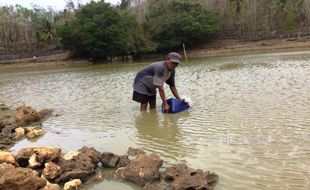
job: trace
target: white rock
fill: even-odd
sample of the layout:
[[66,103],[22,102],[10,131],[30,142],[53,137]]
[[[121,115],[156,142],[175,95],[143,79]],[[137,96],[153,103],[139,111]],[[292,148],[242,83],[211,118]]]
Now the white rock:
[[30,168],[34,168],[40,166],[41,164],[42,163],[38,162],[36,156],[37,158],[36,154],[33,154],[30,158],[28,162],[29,162],[29,166]]
[[18,140],[19,139],[25,135],[25,129],[21,128],[23,127],[19,127],[15,129],[15,136]]
[[81,180],[79,179],[74,179],[70,181],[66,183],[65,182],[64,189],[65,190],[72,190],[77,189],[79,188],[81,184]]
[[78,155],[80,153],[77,151],[69,151],[66,155],[65,154],[63,158],[66,160],[70,160],[74,157]]
[[15,162],[15,158],[14,157],[10,152],[0,151],[0,164],[5,163],[9,164],[13,164],[14,166]]

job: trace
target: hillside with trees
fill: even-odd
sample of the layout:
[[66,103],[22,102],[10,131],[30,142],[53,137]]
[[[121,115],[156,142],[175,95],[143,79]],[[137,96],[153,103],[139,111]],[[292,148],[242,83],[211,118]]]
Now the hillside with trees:
[[131,55],[135,57],[145,54],[180,50],[183,43],[190,48],[207,42],[225,38],[231,39],[254,40],[260,40],[272,38],[282,38],[299,37],[310,35],[310,0],[122,0],[120,5],[113,6],[103,1],[91,2],[85,5],[77,4],[69,0],[63,11],[56,11],[52,9],[45,9],[35,6],[30,10],[19,5],[7,7],[0,7],[0,56],[2,60],[48,54],[59,51],[69,50],[79,57],[85,58],[109,60],[116,56],[126,56]]

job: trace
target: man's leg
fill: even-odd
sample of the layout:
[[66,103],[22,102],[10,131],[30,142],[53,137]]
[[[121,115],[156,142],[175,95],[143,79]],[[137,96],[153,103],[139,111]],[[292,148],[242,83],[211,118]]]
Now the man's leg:
[[133,100],[140,103],[140,111],[147,111],[148,100],[148,96],[134,91],[133,94]]
[[141,103],[140,106],[140,111],[142,112],[147,111],[147,107],[148,103]]
[[156,95],[152,95],[154,96],[149,96],[149,99],[148,100],[150,105],[150,109],[155,109],[156,107]]

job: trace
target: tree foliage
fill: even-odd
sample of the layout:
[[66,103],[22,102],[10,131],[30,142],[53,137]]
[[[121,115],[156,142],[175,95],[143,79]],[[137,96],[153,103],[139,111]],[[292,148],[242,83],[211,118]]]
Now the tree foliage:
[[133,16],[124,10],[117,9],[108,4],[103,1],[97,2],[92,2],[82,7],[76,14],[76,19],[66,22],[63,26],[59,28],[59,34],[61,37],[61,42],[65,49],[72,50],[76,52],[80,55],[95,59],[105,58],[113,56],[117,56],[130,54],[131,51],[136,51],[139,44],[139,35],[138,26]]
[[310,31],[310,0],[179,0],[121,0],[119,5],[113,6],[103,1],[81,5],[79,0],[68,0],[64,10],[58,11],[51,9],[44,9],[35,5],[30,10],[19,5],[0,7],[0,56],[10,54],[15,55],[27,53],[31,54],[42,51],[48,51],[59,47],[59,41],[65,49],[76,52],[82,56],[97,59],[123,55],[178,50],[184,42],[189,47],[208,40],[214,32],[218,33],[215,37],[226,37],[256,40],[284,35],[288,36],[306,34]]
[[148,15],[145,22],[145,27],[146,31],[150,34],[151,38],[157,45],[157,50],[160,51],[174,50],[180,48],[183,42],[188,45],[193,45],[200,42],[205,41],[210,35],[218,30],[218,22],[216,18],[212,13],[208,11],[198,4],[191,4],[187,2],[175,1],[168,2],[163,0],[160,0],[155,3],[151,4]]

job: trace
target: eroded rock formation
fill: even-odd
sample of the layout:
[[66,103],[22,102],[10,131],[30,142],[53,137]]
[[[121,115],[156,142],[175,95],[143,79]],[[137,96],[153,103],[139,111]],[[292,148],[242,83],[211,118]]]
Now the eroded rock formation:
[[12,110],[8,107],[3,104],[0,104],[0,111],[4,113],[4,116],[0,118],[0,150],[6,150],[13,145],[17,141],[25,137],[29,138],[33,138],[44,135],[44,132],[42,128],[42,122],[50,116],[52,115],[53,111],[52,109],[46,109],[38,111],[29,106],[23,105],[17,108],[16,111]]
[[[184,164],[177,164],[167,168],[162,168],[163,161],[157,154],[148,154],[140,150],[130,148],[127,155],[120,156],[115,154],[106,152],[100,153],[96,149],[88,147],[84,147],[78,151],[74,151],[73,155],[66,158],[59,148],[43,147],[31,147],[21,149],[15,157],[9,152],[0,152],[0,189],[8,190],[9,189],[38,189],[44,187],[43,189],[48,190],[60,189],[62,187],[69,189],[78,189],[85,182],[91,179],[98,181],[106,178],[123,181],[128,180],[140,185],[145,190],[211,190],[218,180],[218,176],[213,173],[200,170],[195,170]],[[114,168],[113,176],[107,176],[103,174],[104,168]]]

